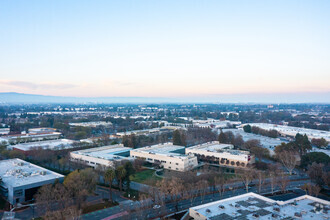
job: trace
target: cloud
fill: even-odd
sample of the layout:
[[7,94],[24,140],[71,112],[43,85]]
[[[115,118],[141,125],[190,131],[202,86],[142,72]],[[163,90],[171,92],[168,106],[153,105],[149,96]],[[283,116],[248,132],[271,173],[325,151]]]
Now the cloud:
[[35,83],[27,81],[16,81],[4,80],[0,80],[0,84],[5,85],[12,86],[20,88],[30,89],[34,90],[43,89],[69,89],[77,86],[73,84],[61,83]]

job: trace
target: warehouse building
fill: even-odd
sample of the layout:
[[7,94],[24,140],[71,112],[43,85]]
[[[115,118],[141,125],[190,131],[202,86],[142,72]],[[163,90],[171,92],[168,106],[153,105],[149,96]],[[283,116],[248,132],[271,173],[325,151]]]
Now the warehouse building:
[[75,141],[67,139],[59,139],[55,140],[51,140],[34,142],[23,143],[15,145],[11,145],[6,148],[16,150],[23,152],[23,153],[28,155],[31,151],[38,149],[42,149],[47,150],[45,149],[52,150],[60,150],[73,148],[74,146],[73,144]]

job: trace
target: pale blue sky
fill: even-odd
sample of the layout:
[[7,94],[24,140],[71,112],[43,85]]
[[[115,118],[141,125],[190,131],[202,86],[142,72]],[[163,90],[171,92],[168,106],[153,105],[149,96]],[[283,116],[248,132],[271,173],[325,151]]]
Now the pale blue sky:
[[1,0],[0,8],[0,93],[10,91],[50,95],[79,96],[154,96],[173,97],[255,93],[330,93],[330,1],[263,1],[122,1],[44,1],[30,1]]

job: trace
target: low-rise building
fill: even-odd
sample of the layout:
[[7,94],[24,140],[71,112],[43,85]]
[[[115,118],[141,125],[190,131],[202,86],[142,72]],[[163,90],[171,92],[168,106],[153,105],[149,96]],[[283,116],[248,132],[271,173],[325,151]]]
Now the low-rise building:
[[253,139],[258,140],[260,141],[261,147],[265,148],[269,150],[271,156],[272,156],[276,153],[274,151],[276,146],[281,145],[281,143],[288,143],[289,141],[284,138],[273,138],[256,134],[244,132],[242,129],[226,129],[222,131],[225,132],[231,131],[234,135],[241,135],[243,139],[245,142]]
[[95,128],[99,126],[110,127],[112,126],[112,123],[111,122],[101,121],[96,121],[92,122],[87,122],[73,123],[69,123],[70,126],[74,126],[87,127]]
[[82,163],[92,167],[103,166],[114,166],[114,163],[119,162],[125,160],[131,160],[131,158],[129,158],[131,148],[125,147],[124,148],[123,144],[116,144],[118,145],[113,145],[94,148],[83,150],[78,151],[70,152],[70,157],[71,161],[79,163]]
[[227,219],[245,219],[250,220],[258,219],[262,220],[275,219],[329,219],[330,202],[314,197],[306,195],[302,196],[286,201],[278,201],[253,193],[247,193],[245,194],[220,200],[191,208],[189,210],[189,216],[191,219],[200,220]]
[[29,142],[38,141],[49,140],[56,139],[60,138],[61,134],[60,132],[45,132],[41,133],[35,133],[21,134],[11,135],[1,136],[0,141],[1,142],[3,141],[7,143],[8,144],[13,144]]
[[179,171],[187,171],[192,169],[198,165],[197,157],[190,155],[185,155],[184,152],[185,147],[181,146],[174,145],[171,143],[164,143],[166,144],[161,144],[135,149],[130,151],[130,156],[136,159],[139,159],[147,161],[151,163],[155,163],[160,165],[167,169]]
[[194,155],[198,157],[198,161],[224,166],[235,167],[245,167],[255,162],[254,157],[247,151],[235,150],[233,145],[229,144],[222,144],[217,141],[212,141],[214,142],[210,142],[190,147],[186,148],[185,151],[187,155]]
[[9,160],[4,160],[0,161],[0,177],[2,181],[0,183],[0,190],[2,195],[7,199],[9,203],[13,205],[27,201],[33,200],[33,195],[36,193],[38,188],[44,185],[54,183],[56,180],[63,181],[64,177],[63,175],[54,172],[38,166],[27,162],[20,159],[11,159]]
[[59,139],[55,140],[49,140],[45,141],[31,142],[23,143],[15,145],[10,145],[6,148],[11,149],[21,151],[26,154],[28,154],[33,150],[38,149],[42,148],[40,149],[58,150],[69,149],[74,147],[73,144],[75,141],[67,139]]
[[10,128],[0,128],[0,137],[2,135],[6,135],[10,133]]
[[39,128],[32,128],[28,129],[28,133],[31,134],[40,134],[52,132],[56,132],[56,129],[54,128],[43,127]]
[[[298,133],[302,135],[306,134],[307,136],[310,140],[314,138],[317,139],[324,138],[329,144],[330,142],[330,132],[328,131],[304,128],[289,126],[273,124],[263,123],[249,123],[250,127],[254,126],[267,130],[276,130],[281,136],[285,137],[294,138],[296,135]],[[239,127],[243,127],[248,124],[244,124]]]

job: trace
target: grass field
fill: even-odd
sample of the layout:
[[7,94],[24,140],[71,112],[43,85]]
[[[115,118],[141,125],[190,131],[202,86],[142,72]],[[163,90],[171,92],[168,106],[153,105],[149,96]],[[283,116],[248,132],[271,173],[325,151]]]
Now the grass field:
[[135,182],[154,185],[157,181],[161,180],[162,178],[155,175],[155,170],[147,169],[141,171],[136,173],[135,175],[130,177],[131,181],[133,181]]

